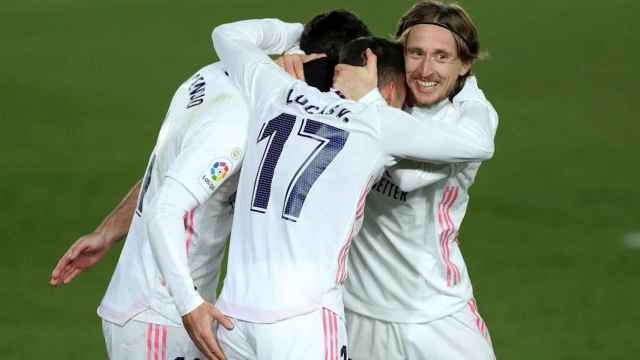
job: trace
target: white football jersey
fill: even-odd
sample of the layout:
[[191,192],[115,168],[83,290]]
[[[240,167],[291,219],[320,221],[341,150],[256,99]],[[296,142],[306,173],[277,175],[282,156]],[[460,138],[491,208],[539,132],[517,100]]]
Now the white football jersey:
[[[238,172],[244,151],[248,118],[247,106],[241,95],[225,73],[219,62],[205,67],[180,86],[174,96],[149,161],[142,185],[137,208],[118,263],[106,293],[97,312],[104,319],[120,325],[132,319],[161,324],[182,326],[179,304],[193,304],[197,296],[214,303],[223,249],[230,232],[232,213],[232,201],[237,186]],[[146,228],[145,206],[151,203],[168,177],[177,181],[197,200],[196,206],[184,216],[184,232],[173,245],[188,264],[188,273],[182,274],[187,283],[186,290],[171,294],[159,267],[161,263],[154,255]],[[175,271],[185,264],[176,264]]]
[[[460,250],[458,234],[469,200],[469,191],[480,165],[479,161],[454,164],[427,164],[403,160],[386,172],[384,177],[375,185],[367,199],[366,215],[362,230],[355,239],[350,258],[351,273],[345,285],[345,308],[372,318],[393,322],[414,323],[427,322],[455,313],[472,302],[473,292],[467,269]],[[492,142],[498,123],[497,114],[478,87],[475,77],[467,79],[464,89],[452,101],[446,100],[432,108],[412,108],[411,113],[416,117],[431,118],[444,123],[454,123],[462,128],[471,126],[485,129],[484,133],[478,132]]]
[[[356,234],[362,221],[366,194],[385,167],[394,164],[396,156],[438,161],[464,161],[480,153],[490,157],[493,150],[480,143],[451,138],[446,127],[436,127],[428,121],[419,121],[408,114],[388,106],[377,90],[358,102],[346,100],[333,93],[323,93],[291,77],[269,59],[263,51],[278,52],[291,47],[302,31],[302,25],[283,23],[277,20],[252,20],[223,25],[215,29],[213,34],[216,51],[236,83],[246,96],[252,110],[246,154],[237,194],[227,274],[218,306],[227,315],[243,320],[257,322],[273,322],[299,315],[324,307],[342,316],[343,310],[341,285],[347,275],[346,262],[352,237]],[[442,158],[442,147],[455,148]]]

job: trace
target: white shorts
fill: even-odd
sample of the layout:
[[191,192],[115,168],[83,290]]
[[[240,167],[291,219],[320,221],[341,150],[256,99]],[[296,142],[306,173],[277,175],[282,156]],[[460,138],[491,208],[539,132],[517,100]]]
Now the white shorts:
[[337,360],[347,360],[347,340],[344,321],[334,313],[326,309],[323,309],[274,323],[255,323],[238,320],[234,320],[234,329],[229,331],[220,326],[218,327],[217,336],[223,351],[228,360]]
[[388,322],[367,317],[350,311],[346,311],[347,328],[349,339],[350,359],[355,360],[388,360],[411,359],[448,360],[496,360],[487,326],[471,303],[462,310],[452,315],[426,323],[398,323]]
[[111,360],[205,360],[206,358],[194,345],[184,328],[148,323],[132,320],[122,326],[103,320],[102,324],[108,355]]

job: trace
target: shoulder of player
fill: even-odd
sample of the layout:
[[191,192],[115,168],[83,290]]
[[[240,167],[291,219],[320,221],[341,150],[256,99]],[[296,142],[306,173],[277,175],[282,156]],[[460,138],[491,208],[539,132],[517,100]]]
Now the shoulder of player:
[[185,111],[198,113],[203,111],[207,111],[209,107],[229,101],[239,102],[244,100],[240,91],[226,74],[220,63],[213,63],[201,69],[180,85],[174,96],[174,102]]
[[492,110],[495,111],[492,105],[487,98],[484,93],[479,87],[477,78],[474,76],[470,76],[465,82],[464,86],[458,94],[453,98],[452,102],[454,106],[458,107],[465,103],[474,103],[483,105]]
[[192,89],[202,83],[208,84],[216,82],[216,88],[225,88],[228,86],[235,88],[229,76],[221,62],[215,62],[201,68],[194,73],[180,85],[180,88]]

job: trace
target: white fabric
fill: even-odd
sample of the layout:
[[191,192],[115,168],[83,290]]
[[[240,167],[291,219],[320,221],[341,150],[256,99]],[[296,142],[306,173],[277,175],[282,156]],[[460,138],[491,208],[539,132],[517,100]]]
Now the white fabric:
[[103,319],[121,325],[133,318],[144,321],[167,325],[182,326],[181,315],[191,311],[204,300],[214,303],[220,264],[225,243],[230,231],[233,194],[237,184],[237,176],[244,150],[248,117],[247,105],[218,62],[203,68],[179,88],[173,98],[148,165],[137,209],[115,271],[98,311]]
[[156,195],[145,210],[145,222],[147,235],[152,252],[164,281],[167,285],[170,294],[174,294],[173,299],[180,315],[183,315],[193,310],[203,302],[196,289],[188,267],[186,244],[174,240],[185,238],[185,227],[183,219],[187,216],[189,211],[198,205],[197,200],[182,185],[172,178],[167,177]]
[[103,320],[102,327],[109,360],[136,360],[153,359],[172,360],[181,358],[185,360],[204,360],[205,356],[195,346],[184,328],[137,321],[131,321],[122,326]]
[[342,316],[343,312],[341,285],[346,275],[345,263],[351,238],[358,230],[361,222],[364,197],[385,166],[395,163],[395,155],[424,160],[452,162],[491,157],[494,143],[480,140],[453,136],[461,131],[455,126],[442,126],[440,122],[420,120],[386,104],[376,90],[359,103],[342,99],[332,93],[324,94],[291,77],[271,61],[264,52],[277,52],[290,47],[300,35],[303,25],[283,23],[277,20],[252,20],[223,25],[213,31],[215,49],[233,79],[248,99],[254,115],[249,126],[249,141],[238,190],[227,274],[218,307],[230,317],[255,322],[275,322],[325,307]]
[[349,347],[349,359],[354,360],[395,360],[418,359],[441,360],[495,360],[495,357],[488,328],[477,311],[469,305],[455,313],[428,323],[398,323],[388,322],[367,317],[350,311],[346,311],[346,318]]
[[217,338],[227,360],[297,360],[304,359],[347,360],[347,335],[344,320],[325,308],[310,313],[274,323],[266,324],[236,320],[234,329],[230,332],[219,325],[217,332]]
[[[458,233],[468,205],[470,188],[480,165],[479,161],[455,164],[426,164],[403,161],[385,173],[385,177],[375,185],[367,200],[366,213],[362,230],[354,242],[350,258],[351,273],[345,286],[345,306],[350,310],[374,318],[394,322],[407,322],[411,323],[428,322],[459,311],[473,298],[473,291],[459,245]],[[497,114],[478,87],[475,78],[470,78],[452,103],[447,100],[431,109],[412,108],[411,113],[416,117],[435,120],[441,123],[473,128],[474,133],[484,137],[483,141],[492,142],[498,122]]]

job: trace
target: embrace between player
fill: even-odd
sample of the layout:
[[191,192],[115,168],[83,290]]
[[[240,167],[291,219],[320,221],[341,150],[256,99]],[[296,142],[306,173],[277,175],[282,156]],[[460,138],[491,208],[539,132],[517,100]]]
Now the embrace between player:
[[[355,102],[312,90],[284,74],[265,57],[263,50],[279,53],[293,46],[302,32],[302,26],[263,20],[225,25],[215,32],[217,50],[225,68],[240,90],[236,89],[219,64],[209,66],[215,74],[208,78],[203,70],[177,92],[151,158],[139,198],[139,219],[135,217],[116,272],[100,309],[108,345],[117,348],[129,330],[143,334],[139,349],[110,349],[111,358],[135,358],[129,354],[198,357],[197,350],[181,354],[173,338],[189,339],[180,330],[180,316],[195,343],[209,359],[221,356],[203,315],[216,317],[228,329],[232,325],[206,301],[213,302],[217,270],[203,264],[218,264],[230,214],[229,196],[242,157],[246,133],[219,138],[230,122],[222,120],[228,108],[264,109],[249,127],[249,137],[236,204],[228,273],[218,305],[226,315],[236,318],[233,331],[217,330],[227,358],[298,358],[336,358],[347,351],[337,344],[344,344],[341,283],[345,278],[351,238],[362,224],[364,200],[381,168],[396,163],[397,156],[423,160],[430,163],[401,162],[387,171],[385,180],[412,190],[400,205],[374,187],[365,211],[375,211],[375,218],[364,217],[364,230],[353,243],[356,262],[351,259],[346,298],[350,353],[353,360],[377,358],[491,358],[491,344],[484,339],[482,327],[473,332],[476,319],[466,320],[473,297],[464,265],[454,240],[466,207],[467,193],[481,160],[491,157],[497,117],[468,72],[478,51],[475,29],[460,8],[425,2],[411,9],[401,24],[407,80],[415,105],[409,111],[413,116],[388,108],[382,98],[396,103],[404,97],[404,72],[378,62],[380,73],[370,61],[367,67],[338,66],[335,86]],[[97,261],[105,251],[105,240],[81,238],[54,270],[52,283],[68,282],[83,268],[82,260]],[[343,51],[343,60],[361,66],[363,49],[370,47],[380,55],[396,52],[399,58],[388,63],[402,64],[402,49],[380,40],[362,40]],[[126,221],[114,221],[131,215],[134,190],[104,224],[122,223],[111,239],[125,235]],[[200,114],[184,107],[203,93]],[[208,149],[201,142],[210,136],[226,144]],[[131,277],[148,286],[133,296]],[[423,220],[403,224],[408,209]],[[247,94],[250,104],[240,104],[239,90]],[[384,331],[404,334],[376,340]],[[391,297],[379,297],[386,286],[392,286]],[[97,257],[84,249],[96,243]],[[415,266],[425,259],[429,270]],[[389,318],[400,309],[402,318]],[[206,226],[210,215],[219,219]],[[458,341],[447,341],[454,334]]]

